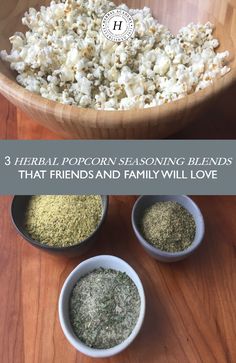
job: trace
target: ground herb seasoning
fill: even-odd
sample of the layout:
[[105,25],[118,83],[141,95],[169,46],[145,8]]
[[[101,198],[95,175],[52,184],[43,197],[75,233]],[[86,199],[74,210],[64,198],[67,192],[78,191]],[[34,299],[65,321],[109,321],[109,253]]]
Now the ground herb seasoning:
[[158,202],[145,210],[141,222],[141,231],[144,237],[149,243],[163,251],[172,252],[177,252],[182,251],[189,247],[193,241],[196,233],[196,225],[193,216],[182,206],[176,202],[172,201],[168,201],[166,202]]
[[100,196],[95,196],[91,195],[87,196],[63,195],[39,195],[30,198],[25,217],[25,228],[32,238],[46,245],[58,247],[64,247],[77,244],[91,235],[99,224],[102,216],[102,201]]
[[132,332],[136,324],[140,310],[140,297],[136,286],[127,274],[111,269],[107,269],[99,268],[80,279],[73,289],[70,301],[70,318],[73,329],[77,337],[88,346],[98,349],[107,349],[115,346],[124,341]]

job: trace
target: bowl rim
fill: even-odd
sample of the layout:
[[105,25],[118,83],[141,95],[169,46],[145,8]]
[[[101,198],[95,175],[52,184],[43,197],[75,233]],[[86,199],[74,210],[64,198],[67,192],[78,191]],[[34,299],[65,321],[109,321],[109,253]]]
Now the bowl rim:
[[100,195],[102,201],[103,200],[104,200],[104,204],[102,216],[95,230],[85,239],[78,243],[74,245],[61,247],[55,246],[51,246],[41,243],[38,241],[33,239],[26,231],[23,227],[21,229],[17,224],[13,215],[13,211],[14,205],[16,198],[21,197],[26,197],[30,198],[34,195],[26,195],[28,196],[20,195],[15,195],[12,199],[12,201],[10,207],[10,213],[12,222],[17,231],[23,238],[25,240],[29,243],[35,247],[41,248],[41,249],[50,251],[59,252],[63,252],[72,251],[79,248],[83,246],[89,242],[91,238],[93,238],[100,229],[105,220],[105,219],[107,215],[109,203],[109,196],[107,195]]
[[[213,80],[212,84],[204,89],[186,96],[182,98],[169,103],[149,108],[145,108],[122,110],[98,110],[90,108],[84,108],[73,105],[68,105],[55,101],[44,98],[40,95],[33,93],[17,83],[15,76],[13,81],[13,79],[1,71],[2,65],[10,71],[9,63],[4,61],[0,57],[0,92],[7,97],[19,99],[18,105],[22,103],[27,99],[28,101],[28,107],[34,108],[45,114],[54,114],[59,116],[57,122],[61,123],[71,118],[76,119],[77,123],[84,128],[89,127],[114,128],[122,124],[122,128],[127,128],[143,124],[143,120],[141,117],[149,116],[151,118],[150,123],[157,121],[158,117],[163,118],[165,123],[172,112],[175,114],[176,110],[181,113],[185,107],[187,98],[190,108],[195,107],[211,99],[233,85],[236,81],[236,55],[234,51],[230,51],[230,55],[226,65],[230,66],[230,72],[222,76]],[[231,33],[229,39],[235,47],[234,37]],[[129,122],[122,120],[129,117]],[[83,117],[83,113],[86,113],[86,117]]]
[[[201,211],[197,204],[193,200],[193,199],[186,195],[148,195],[140,196],[135,202],[132,209],[131,219],[132,223],[133,229],[137,238],[145,249],[151,251],[155,255],[165,258],[179,258],[184,257],[190,254],[196,250],[202,242],[205,232],[205,224],[203,216]],[[191,213],[194,219],[196,226],[201,224],[201,233],[197,238],[195,234],[194,239],[189,247],[188,247],[182,251],[176,252],[170,252],[164,251],[154,246],[145,239],[141,233],[137,224],[135,216],[135,212],[138,205],[142,199],[147,197],[162,197],[169,198],[166,200],[172,201],[176,201],[176,197],[185,201],[194,207],[195,210],[198,217],[198,222],[196,222],[196,217]],[[185,209],[187,207],[183,206]],[[178,200],[177,203],[182,204],[178,202]]]
[[[143,323],[145,315],[146,307],[146,302],[144,289],[140,278],[135,270],[125,261],[119,257],[111,255],[98,255],[85,260],[75,267],[68,276],[64,282],[60,294],[58,304],[58,311],[60,324],[63,332],[67,339],[74,348],[84,354],[91,357],[96,358],[101,358],[110,357],[115,355],[119,353],[128,347],[133,341],[139,333]],[[111,263],[114,267],[108,267],[120,271],[119,267],[115,267],[116,264],[122,265],[134,275],[136,281],[130,276],[129,276],[135,285],[138,291],[140,298],[140,310],[138,319],[134,328],[131,333],[124,341],[117,345],[111,348],[107,349],[98,349],[92,348],[87,346],[77,338],[75,334],[71,333],[68,329],[64,314],[64,308],[65,303],[64,299],[69,293],[67,290],[70,283],[72,279],[76,276],[78,276],[78,280],[84,275],[80,275],[81,268],[82,270],[85,265],[90,266],[90,272],[99,267],[97,267],[96,263],[103,260],[106,260]],[[70,294],[71,292],[74,286],[70,289]],[[71,326],[71,330],[73,333],[73,329]],[[101,263],[101,267],[103,267],[102,262]]]
[[[149,114],[153,119],[157,120],[157,115],[161,113],[163,118],[168,117],[172,112],[175,113],[177,108],[180,113],[185,107],[188,99],[189,107],[196,107],[219,94],[227,88],[229,88],[236,80],[236,67],[231,67],[231,71],[219,78],[213,80],[212,84],[204,89],[163,105],[153,107],[145,108],[122,110],[98,110],[90,108],[81,108],[75,105],[68,105],[55,101],[44,98],[40,95],[34,93],[28,90],[4,74],[0,70],[0,92],[7,97],[18,99],[18,105],[24,103],[27,98],[28,102],[28,107],[32,107],[44,113],[55,114],[60,114],[60,119],[67,120],[73,113],[73,118],[77,118],[80,125],[84,127],[90,127],[94,126],[115,128],[120,124],[122,118],[122,127],[127,128],[136,125],[144,124],[141,116],[145,117]],[[129,122],[123,122],[123,118],[127,117],[129,118]],[[86,117],[83,119],[83,113],[86,113]],[[0,62],[5,63],[0,58]],[[59,119],[58,123],[62,123]]]

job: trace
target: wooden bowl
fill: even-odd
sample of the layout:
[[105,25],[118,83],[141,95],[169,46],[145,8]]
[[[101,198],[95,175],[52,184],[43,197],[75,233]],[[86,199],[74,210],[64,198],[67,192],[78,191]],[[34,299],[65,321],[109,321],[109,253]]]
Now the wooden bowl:
[[[191,22],[202,22],[211,21],[216,27],[215,35],[219,38],[221,45],[219,50],[229,50],[231,72],[220,79],[216,80],[213,85],[202,91],[166,105],[147,109],[120,111],[101,111],[79,108],[50,101],[28,91],[15,82],[15,73],[9,69],[9,65],[0,60],[0,90],[6,98],[27,113],[42,125],[47,127],[67,138],[96,139],[146,139],[163,138],[178,131],[186,125],[201,115],[210,103],[216,101],[216,97],[220,97],[224,90],[236,81],[236,0],[130,0],[118,1],[114,3],[126,2],[129,7],[140,8],[147,6],[151,8],[155,17],[162,23],[166,25],[174,32]],[[14,32],[25,30],[21,23],[21,19],[24,13],[28,8],[48,4],[49,0],[1,0],[0,7],[0,49],[10,49],[9,38]]]

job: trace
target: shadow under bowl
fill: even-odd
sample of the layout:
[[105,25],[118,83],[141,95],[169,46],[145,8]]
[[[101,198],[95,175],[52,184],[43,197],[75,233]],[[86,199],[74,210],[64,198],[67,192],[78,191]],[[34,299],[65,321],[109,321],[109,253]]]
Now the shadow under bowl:
[[14,196],[11,206],[11,215],[13,223],[15,227],[21,236],[29,243],[33,246],[46,252],[57,255],[63,255],[69,257],[74,257],[86,253],[94,244],[98,240],[101,228],[106,218],[108,210],[109,200],[108,196],[101,195],[102,207],[102,216],[100,221],[97,227],[93,233],[86,239],[72,246],[64,247],[55,247],[40,243],[39,241],[33,239],[26,230],[24,226],[25,213],[31,196]]

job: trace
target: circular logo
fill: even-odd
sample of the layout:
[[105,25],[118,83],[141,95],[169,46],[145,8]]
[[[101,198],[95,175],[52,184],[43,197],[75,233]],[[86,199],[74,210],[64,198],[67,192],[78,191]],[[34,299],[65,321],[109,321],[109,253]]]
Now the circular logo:
[[112,10],[105,14],[102,20],[102,31],[104,36],[109,40],[115,42],[120,42],[128,40],[132,35],[134,31],[134,21],[132,17],[129,13],[122,9],[117,8],[117,9]]

